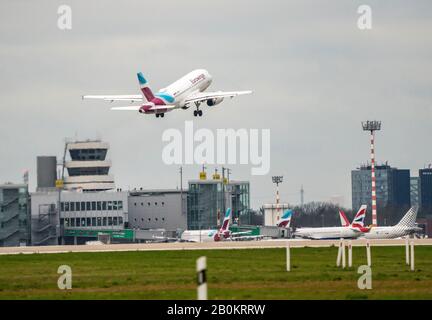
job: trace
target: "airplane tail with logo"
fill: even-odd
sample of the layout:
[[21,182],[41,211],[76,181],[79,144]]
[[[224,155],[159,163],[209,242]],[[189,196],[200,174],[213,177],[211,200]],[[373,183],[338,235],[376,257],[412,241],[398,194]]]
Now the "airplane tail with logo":
[[281,218],[276,222],[277,227],[284,228],[289,228],[290,226],[291,219],[293,212],[292,210],[288,210],[286,211],[285,211]]
[[412,206],[408,211],[403,217],[397,225],[397,226],[414,227],[416,222],[417,214],[418,210],[418,206]]
[[221,227],[219,231],[221,233],[223,233],[228,230],[231,217],[231,208],[227,208],[223,222]]
[[148,85],[148,83],[146,79],[144,77],[141,71],[137,75],[140,86],[141,91],[142,91],[144,102],[148,102],[152,101],[155,97],[152,91]]
[[342,210],[339,210],[339,216],[341,221],[341,225],[344,227],[348,227],[350,224],[350,223],[345,214]]
[[366,213],[367,205],[362,205],[355,216],[350,226],[359,230],[362,232],[367,232],[371,229],[369,228],[364,226],[364,220],[366,216]]

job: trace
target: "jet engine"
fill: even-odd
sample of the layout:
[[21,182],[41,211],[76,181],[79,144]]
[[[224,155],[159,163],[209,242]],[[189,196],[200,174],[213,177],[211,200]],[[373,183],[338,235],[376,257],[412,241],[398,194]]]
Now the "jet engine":
[[217,98],[209,99],[207,101],[207,105],[209,106],[213,106],[218,104],[222,102],[224,98],[222,96],[221,98]]

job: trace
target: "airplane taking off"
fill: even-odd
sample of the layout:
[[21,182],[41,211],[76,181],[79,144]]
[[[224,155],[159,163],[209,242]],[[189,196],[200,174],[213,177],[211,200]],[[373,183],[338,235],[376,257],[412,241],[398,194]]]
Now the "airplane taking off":
[[194,116],[202,116],[202,111],[200,108],[201,103],[206,103],[209,107],[214,106],[222,102],[226,98],[232,98],[239,95],[249,94],[253,91],[239,91],[225,92],[221,91],[213,92],[205,92],[212,82],[212,77],[207,70],[202,69],[198,69],[189,73],[165,88],[161,89],[157,93],[153,93],[149,86],[147,81],[141,72],[137,73],[139,83],[142,94],[138,95],[131,94],[129,95],[84,95],[82,99],[101,99],[107,101],[120,101],[141,102],[141,105],[133,105],[121,107],[114,107],[110,110],[127,111],[137,111],[143,114],[154,114],[158,117],[164,117],[164,113],[179,109],[187,109],[193,105],[195,105]]
[[381,226],[383,227],[376,226],[372,226],[369,232],[364,234],[365,239],[392,239],[401,237],[409,235],[422,230],[421,228],[417,227],[415,222],[417,217],[418,207],[414,206],[409,209],[408,211],[400,221],[399,223],[393,226]]
[[[295,238],[296,237],[314,239],[318,239],[322,240],[324,239],[357,238],[370,230],[369,228],[364,227],[364,221],[366,214],[367,205],[362,205],[361,207],[355,216],[352,223],[347,226],[337,227],[329,227],[307,228],[297,228],[293,234]],[[339,214],[346,219],[346,217],[344,213],[340,211]]]

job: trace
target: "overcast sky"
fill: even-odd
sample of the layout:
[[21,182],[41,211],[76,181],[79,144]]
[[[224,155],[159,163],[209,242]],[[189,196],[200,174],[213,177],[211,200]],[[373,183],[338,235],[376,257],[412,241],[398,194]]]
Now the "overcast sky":
[[[382,131],[377,134],[376,151],[378,162],[388,161],[392,166],[411,169],[411,175],[418,175],[418,169],[432,161],[432,1],[321,1],[244,1],[223,0],[213,1],[67,1],[1,1],[0,8],[0,181],[20,182],[23,171],[29,168],[31,191],[36,187],[36,155],[62,155],[65,137],[84,139],[100,137],[111,144],[112,171],[119,187],[174,188],[179,185],[178,166],[167,166],[162,161],[162,132],[170,127],[184,130],[184,120],[194,120],[195,128],[267,128],[271,129],[271,168],[268,176],[252,176],[248,165],[231,166],[233,179],[251,180],[251,204],[255,208],[275,198],[270,175],[284,175],[280,200],[295,204],[300,202],[300,186],[304,185],[306,201],[325,201],[336,194],[344,197],[344,205],[351,207],[351,187],[350,170],[369,160],[369,137],[361,128],[361,120],[378,119],[383,122]],[[136,72],[143,71],[154,90],[161,89],[195,68],[205,68],[213,75],[213,82],[209,90],[254,90],[253,94],[224,102],[213,109],[205,108],[203,118],[194,118],[192,109],[169,113],[163,119],[131,113],[109,111],[110,105],[101,101],[82,101],[81,94],[139,94]],[[362,31],[357,28],[357,7],[366,3],[372,7],[372,30]],[[63,3],[72,7],[72,31],[62,31],[57,28],[57,9]],[[184,167],[185,180],[198,177],[199,166]]]

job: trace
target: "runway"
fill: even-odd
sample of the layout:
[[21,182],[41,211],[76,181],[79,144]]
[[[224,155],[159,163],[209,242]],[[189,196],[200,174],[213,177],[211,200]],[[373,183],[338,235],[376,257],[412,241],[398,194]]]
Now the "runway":
[[[155,251],[178,250],[215,250],[238,249],[254,249],[277,248],[285,248],[289,242],[291,248],[314,247],[324,247],[337,246],[340,240],[310,240],[289,239],[285,240],[273,240],[251,241],[231,241],[198,243],[150,243],[140,244],[136,243],[130,244],[115,244],[93,245],[69,245],[47,246],[8,247],[0,247],[0,255],[21,254],[39,254],[58,253],[81,252],[111,252],[134,251]],[[405,246],[405,239],[395,239],[375,240],[369,240],[371,246]],[[415,245],[432,245],[432,239],[410,239],[410,242],[414,241]],[[353,246],[366,246],[366,240],[364,239],[351,240]]]

